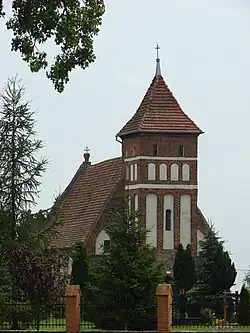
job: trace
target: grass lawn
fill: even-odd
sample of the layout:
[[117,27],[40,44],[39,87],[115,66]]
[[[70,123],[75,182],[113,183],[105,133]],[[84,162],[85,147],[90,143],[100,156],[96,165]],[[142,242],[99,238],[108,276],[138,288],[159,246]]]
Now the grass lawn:
[[229,327],[217,326],[211,327],[213,326],[203,326],[188,325],[184,326],[173,326],[172,332],[177,332],[221,332],[250,332],[250,326],[245,326],[247,327],[241,326],[233,326]]

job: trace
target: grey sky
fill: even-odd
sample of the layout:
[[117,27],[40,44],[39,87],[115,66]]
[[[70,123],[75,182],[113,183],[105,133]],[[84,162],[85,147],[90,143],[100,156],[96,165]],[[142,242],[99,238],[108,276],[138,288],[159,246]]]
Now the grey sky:
[[[73,72],[64,93],[60,95],[53,90],[52,83],[45,78],[44,73],[31,74],[27,66],[18,55],[10,51],[11,33],[6,32],[1,19],[0,54],[0,86],[2,87],[7,78],[18,73],[24,80],[27,90],[27,98],[33,100],[33,107],[39,111],[37,128],[46,145],[43,152],[51,161],[44,180],[39,206],[43,208],[51,205],[54,195],[63,190],[70,180],[81,162],[84,148],[87,144],[91,149],[91,161],[94,162],[120,155],[121,146],[115,141],[115,135],[128,119],[133,115],[153,77],[155,69],[155,44],[159,41],[162,73],[166,81],[185,111],[206,133],[200,137],[199,152],[199,205],[205,215],[213,220],[222,237],[228,241],[226,245],[233,255],[237,268],[246,269],[250,263],[250,242],[249,195],[250,174],[249,170],[250,158],[249,146],[250,138],[249,92],[250,82],[250,0],[125,0],[106,0],[107,9],[100,32],[95,44],[96,62],[86,71],[77,70]],[[55,48],[49,43],[45,48],[53,55]],[[237,288],[239,287],[243,273],[238,272]],[[10,7],[10,0],[4,1]]]

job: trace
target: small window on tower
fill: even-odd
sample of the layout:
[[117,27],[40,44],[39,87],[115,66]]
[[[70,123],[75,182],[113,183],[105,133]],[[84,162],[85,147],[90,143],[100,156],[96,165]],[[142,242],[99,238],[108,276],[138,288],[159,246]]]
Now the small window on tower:
[[165,230],[167,231],[171,231],[171,210],[169,209],[166,210],[165,221]]
[[136,149],[134,145],[132,152],[132,156],[135,156],[136,154]]
[[158,148],[156,144],[153,144],[153,156],[157,156],[158,154]]
[[183,157],[184,155],[184,146],[182,145],[180,145],[179,150],[179,156]]

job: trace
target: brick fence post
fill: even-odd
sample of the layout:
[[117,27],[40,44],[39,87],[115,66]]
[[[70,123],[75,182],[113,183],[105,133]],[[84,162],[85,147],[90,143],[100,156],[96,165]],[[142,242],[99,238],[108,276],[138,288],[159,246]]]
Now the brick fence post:
[[80,302],[81,290],[79,286],[77,285],[68,285],[66,288],[66,295],[65,293],[66,299],[66,333],[78,333],[80,329]]
[[157,298],[157,329],[158,333],[170,333],[172,329],[172,289],[170,284],[159,284],[157,288],[156,294]]

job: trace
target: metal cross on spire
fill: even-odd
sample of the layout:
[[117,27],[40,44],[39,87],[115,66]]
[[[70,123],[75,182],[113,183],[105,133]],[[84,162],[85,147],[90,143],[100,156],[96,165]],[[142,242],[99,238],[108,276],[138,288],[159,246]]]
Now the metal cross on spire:
[[89,153],[90,151],[90,150],[87,145],[86,148],[84,150],[85,153]]
[[155,49],[156,49],[157,53],[157,59],[159,59],[159,52],[160,48],[157,42],[157,45]]
[[157,53],[156,64],[156,74],[155,74],[156,76],[161,75],[160,61],[159,54],[160,46],[159,48],[158,42],[156,47],[156,49],[155,47]]

